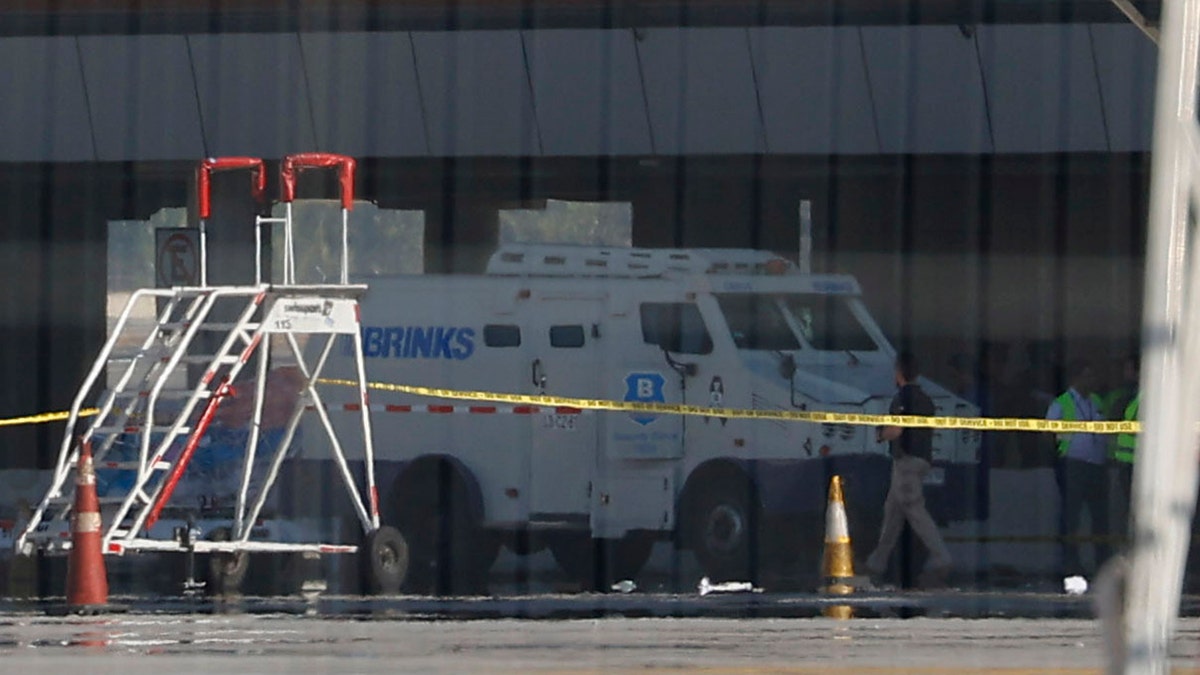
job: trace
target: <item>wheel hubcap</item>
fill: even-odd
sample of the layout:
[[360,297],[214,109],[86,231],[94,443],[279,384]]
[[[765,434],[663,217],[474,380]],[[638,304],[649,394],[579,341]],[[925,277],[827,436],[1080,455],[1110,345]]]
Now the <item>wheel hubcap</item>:
[[708,550],[720,553],[729,553],[735,550],[740,544],[744,535],[745,525],[743,516],[739,510],[727,504],[717,505],[711,512],[707,520],[705,531],[705,543]]
[[397,551],[391,546],[381,546],[377,552],[377,558],[382,568],[389,569],[396,566],[399,557]]

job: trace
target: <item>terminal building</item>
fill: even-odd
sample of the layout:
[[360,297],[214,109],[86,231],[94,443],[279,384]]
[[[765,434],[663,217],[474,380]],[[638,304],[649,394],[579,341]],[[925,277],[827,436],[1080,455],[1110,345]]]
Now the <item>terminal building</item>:
[[[748,247],[797,256],[801,202],[812,203],[814,270],[854,274],[892,341],[914,346],[937,376],[954,353],[977,358],[990,344],[1010,345],[1006,369],[1044,369],[1048,388],[1056,386],[1054,366],[1076,356],[1108,359],[1137,347],[1156,52],[1154,42],[1108,0],[862,0],[816,3],[787,0],[533,0],[321,2],[172,0],[152,10],[129,0],[61,0],[0,7],[0,274],[6,291],[0,310],[0,417],[65,409],[103,340],[111,280],[132,268],[162,265],[150,248],[137,261],[110,252],[114,224],[141,221],[193,203],[192,171],[201,157],[258,156],[273,164],[286,154],[323,150],[359,159],[357,198],[414,217],[415,272],[477,274],[502,238],[506,215],[518,212],[551,224],[567,204],[605,214],[616,241],[578,241],[664,248]],[[214,280],[239,281],[238,249],[253,242],[249,221],[256,208],[242,184],[217,181],[213,228]],[[0,468],[33,468],[53,461],[58,429],[26,426],[0,429]]]

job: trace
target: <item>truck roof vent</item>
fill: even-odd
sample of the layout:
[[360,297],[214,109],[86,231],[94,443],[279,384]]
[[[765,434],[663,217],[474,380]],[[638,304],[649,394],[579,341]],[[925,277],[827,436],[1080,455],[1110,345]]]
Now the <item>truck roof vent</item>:
[[670,275],[767,274],[771,268],[790,274],[798,274],[795,264],[770,252],[745,249],[640,249],[634,248],[523,244],[502,246],[490,259],[486,270],[487,274],[511,276],[652,277]]

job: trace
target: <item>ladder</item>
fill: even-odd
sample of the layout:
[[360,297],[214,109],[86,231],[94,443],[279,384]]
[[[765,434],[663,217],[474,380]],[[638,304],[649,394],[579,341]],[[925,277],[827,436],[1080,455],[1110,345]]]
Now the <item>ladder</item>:
[[[375,537],[381,528],[358,301],[368,287],[348,283],[347,214],[352,205],[354,159],[337,155],[303,154],[283,158],[283,200],[288,204],[285,219],[256,218],[258,278],[252,286],[210,286],[207,281],[205,221],[209,214],[209,176],[213,171],[252,170],[254,197],[262,196],[265,169],[262,159],[240,157],[202,160],[197,171],[200,223],[201,278],[199,286],[137,290],[131,295],[72,403],[50,487],[15,540],[18,553],[70,549],[69,520],[74,497],[74,478],[83,446],[91,447],[96,468],[121,477],[101,499],[103,553],[120,555],[130,551],[347,553],[359,549],[355,545],[261,541],[261,528],[255,528],[305,411],[314,411],[329,439],[331,453],[364,532],[364,542],[373,553],[376,546],[397,546],[389,537]],[[252,411],[228,535],[198,542],[157,525],[223,403],[241,390],[253,390]],[[342,192],[343,218],[341,284],[303,285],[295,283],[291,202],[294,198],[296,174],[306,169],[337,168]],[[349,340],[357,378],[365,473],[363,489],[349,465],[317,386],[337,339]],[[282,440],[265,457],[265,469],[257,463],[273,341],[283,343],[304,382],[299,397],[282,428]],[[263,251],[258,227],[282,221],[286,232],[284,285],[264,284],[261,277]],[[98,402],[94,411],[84,408],[91,400]],[[308,350],[301,346],[300,335],[307,336]],[[101,392],[106,372],[111,386]],[[252,491],[255,476],[261,484]],[[256,373],[250,387],[248,373]]]
[[[101,505],[116,505],[104,533],[105,546],[113,539],[123,537],[144,524],[167,484],[164,478],[178,466],[168,456],[181,439],[200,439],[206,427],[194,423],[193,414],[201,403],[218,403],[228,392],[228,383],[236,380],[263,336],[254,317],[265,297],[261,289],[223,289],[201,288],[141,289],[129,298],[108,340],[73,403],[50,488],[28,522],[26,538],[53,547],[68,542],[63,535],[73,500],[73,477],[83,443],[93,445],[95,465],[102,470],[131,473],[131,488],[103,496]],[[98,412],[85,423],[78,413],[105,371],[119,374],[111,389],[101,397]],[[231,298],[244,304],[235,322],[227,323],[209,320],[219,299]],[[132,320],[135,310],[158,298],[166,302],[155,322],[147,327]],[[196,353],[197,337],[206,333],[222,335],[219,348],[214,353]],[[132,441],[138,452],[135,459],[108,460],[119,440]],[[180,385],[190,365],[203,365],[203,374],[194,386]],[[117,345],[137,344],[137,348],[122,352]],[[45,521],[59,524],[51,527],[39,527]]]

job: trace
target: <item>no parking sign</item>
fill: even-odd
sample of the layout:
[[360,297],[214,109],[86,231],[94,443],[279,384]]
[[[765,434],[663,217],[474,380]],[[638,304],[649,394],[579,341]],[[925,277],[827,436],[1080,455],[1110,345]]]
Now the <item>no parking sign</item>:
[[156,240],[156,287],[167,288],[178,286],[198,286],[200,282],[199,230],[195,228],[159,228],[155,230]]

